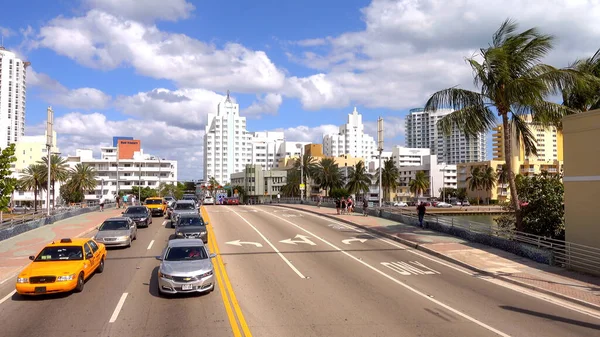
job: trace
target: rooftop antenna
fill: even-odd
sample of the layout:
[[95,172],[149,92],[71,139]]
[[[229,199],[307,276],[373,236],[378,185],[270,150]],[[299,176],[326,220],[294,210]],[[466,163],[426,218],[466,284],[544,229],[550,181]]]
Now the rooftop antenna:
[[227,90],[227,93],[226,102],[231,102],[230,97],[230,90]]

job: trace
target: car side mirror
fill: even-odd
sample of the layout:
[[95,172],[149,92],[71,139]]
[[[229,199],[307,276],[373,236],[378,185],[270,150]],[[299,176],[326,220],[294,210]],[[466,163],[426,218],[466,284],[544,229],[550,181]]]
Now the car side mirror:
[[35,261],[35,256],[29,256],[29,259],[33,261],[34,259]]
[[212,253],[208,256],[211,258],[215,258],[217,255],[214,253]]
[[156,260],[162,261],[162,257],[160,256],[155,256]]
[[91,259],[93,257],[93,253],[87,253],[86,255],[86,259]]

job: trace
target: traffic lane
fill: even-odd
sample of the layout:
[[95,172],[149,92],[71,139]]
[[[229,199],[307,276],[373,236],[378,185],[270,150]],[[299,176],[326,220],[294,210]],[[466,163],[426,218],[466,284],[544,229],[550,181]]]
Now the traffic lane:
[[[133,243],[131,248],[108,248],[104,272],[100,274],[95,274],[88,279],[81,293],[60,294],[44,296],[28,297],[15,294],[11,299],[0,305],[0,321],[7,323],[2,327],[7,336],[49,336],[56,335],[97,336],[107,325],[109,319],[123,292],[136,272],[136,267],[144,257],[149,243],[161,230],[156,220],[149,228],[138,229],[138,237]],[[90,233],[88,237],[92,236],[96,233]]]
[[128,294],[123,306],[115,322],[110,324],[102,336],[142,336],[146,337],[181,336],[197,336],[199,332],[208,336],[231,336],[232,332],[220,293],[221,289],[216,288],[212,293],[202,294],[186,294],[162,297],[158,295],[157,273],[160,262],[154,258],[161,254],[174,230],[166,226],[151,248],[148,252],[148,258],[142,261],[137,272],[124,292]]
[[241,212],[235,207],[230,213],[225,213],[216,220],[210,219],[221,231],[215,234],[221,248],[225,242],[241,239],[248,242],[255,239],[254,229],[244,219],[255,227],[299,270],[307,277],[303,278],[292,271],[274,251],[265,253],[252,245],[238,247],[232,245],[232,252],[222,255],[240,305],[254,336],[414,336],[418,335],[437,336],[496,336],[492,332],[457,315],[451,311],[438,307],[428,299],[401,288],[390,290],[394,284],[360,267],[351,259],[337,251],[307,244],[291,244],[279,242],[288,238],[294,238],[298,231],[277,219],[262,212]]
[[[513,290],[487,281],[479,277],[461,272],[462,268],[452,268],[448,263],[415,251],[404,246],[388,240],[381,240],[363,230],[322,217],[301,212],[301,216],[283,218],[301,227],[360,258],[360,259],[401,280],[408,285],[492,326],[501,326],[507,333],[515,335],[546,336],[580,336],[597,335],[600,325],[600,319],[534,297],[528,296]],[[282,218],[282,213],[275,207],[267,207],[256,208]],[[509,326],[503,327],[506,321],[514,322]],[[363,241],[353,240],[360,237]],[[298,214],[293,210],[290,214]]]

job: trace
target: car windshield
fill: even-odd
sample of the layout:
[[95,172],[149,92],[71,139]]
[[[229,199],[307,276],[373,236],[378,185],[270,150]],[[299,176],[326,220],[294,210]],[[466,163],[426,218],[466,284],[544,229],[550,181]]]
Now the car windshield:
[[194,205],[189,203],[179,203],[175,205],[174,209],[177,210],[194,210]]
[[172,261],[193,260],[200,260],[208,258],[206,251],[200,246],[194,246],[190,247],[172,247],[167,251],[164,261]]
[[125,230],[129,229],[129,224],[127,221],[123,220],[114,220],[112,221],[106,221],[100,226],[99,231],[104,231],[121,230]]
[[36,258],[35,261],[43,261],[41,262],[50,261],[75,260],[83,260],[83,254],[82,247],[76,246],[50,246],[44,248]]
[[199,217],[184,217],[179,220],[179,226],[203,226],[205,225],[203,219]]
[[129,207],[125,212],[125,214],[133,214],[146,213],[146,208],[144,207]]
[[144,202],[146,202],[146,204],[162,204],[162,200],[158,199],[148,199]]

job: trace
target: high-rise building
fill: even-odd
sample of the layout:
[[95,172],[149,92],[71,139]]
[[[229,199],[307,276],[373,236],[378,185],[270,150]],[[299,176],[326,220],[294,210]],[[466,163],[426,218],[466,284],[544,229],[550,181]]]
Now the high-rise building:
[[26,77],[26,68],[30,63],[17,58],[15,54],[0,46],[0,150],[11,144],[16,143],[25,134],[24,129],[25,125]]
[[367,165],[370,162],[377,160],[378,155],[376,142],[374,138],[364,132],[364,125],[362,119],[355,106],[353,113],[348,114],[348,119],[346,124],[339,127],[339,132],[334,134],[325,134],[323,137],[323,151],[325,156],[337,157],[341,155],[348,154],[354,157],[364,158]]
[[399,146],[394,146],[392,150],[392,157],[396,166],[400,167],[409,166],[416,166],[423,165],[424,160],[422,159],[426,156],[430,155],[431,153],[429,148],[410,148]]
[[[285,144],[284,132],[252,132],[250,135],[251,153],[250,164],[261,166],[263,170],[277,167],[281,145]],[[237,169],[233,172],[241,172]],[[242,168],[243,171],[246,168]]]
[[204,180],[208,182],[211,178],[215,178],[219,183],[224,184],[230,181],[230,174],[244,170],[247,164],[251,164],[252,158],[252,134],[246,130],[246,118],[239,115],[239,105],[231,99],[228,91],[225,101],[218,104],[217,113],[208,113],[208,120],[205,128],[204,143]]
[[468,136],[455,126],[450,135],[445,135],[437,124],[440,119],[453,112],[451,109],[440,109],[435,112],[425,111],[421,108],[411,109],[406,118],[406,146],[410,148],[429,148],[431,151],[431,155],[436,155],[439,163],[455,164],[459,163],[478,162],[486,159],[486,153],[485,134],[482,133],[476,136]]

